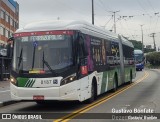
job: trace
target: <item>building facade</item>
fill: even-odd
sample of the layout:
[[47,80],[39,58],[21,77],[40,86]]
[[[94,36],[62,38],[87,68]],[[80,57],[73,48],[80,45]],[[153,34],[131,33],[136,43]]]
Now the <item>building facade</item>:
[[0,0],[0,45],[2,45],[6,44],[8,39],[19,27],[19,4],[13,0]]

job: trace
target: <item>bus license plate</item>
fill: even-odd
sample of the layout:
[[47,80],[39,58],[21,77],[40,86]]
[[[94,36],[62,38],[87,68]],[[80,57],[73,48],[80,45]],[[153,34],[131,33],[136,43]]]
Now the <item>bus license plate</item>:
[[44,100],[44,96],[42,95],[34,95],[33,98],[33,100]]

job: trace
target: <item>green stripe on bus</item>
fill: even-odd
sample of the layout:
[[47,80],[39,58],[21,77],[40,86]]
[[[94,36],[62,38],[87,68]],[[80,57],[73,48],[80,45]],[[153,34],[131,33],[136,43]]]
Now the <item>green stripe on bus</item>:
[[33,79],[31,84],[30,85],[31,88],[35,82],[35,80]]
[[102,82],[101,87],[101,93],[104,93],[106,89],[107,79],[107,73],[109,72],[103,72]]
[[29,84],[28,83],[27,87],[31,87],[33,80],[34,79],[30,79]]
[[30,82],[30,78],[26,83],[24,87],[28,87],[28,86]]
[[32,82],[32,79],[30,79],[28,84],[27,87],[29,87]]
[[115,72],[115,69],[111,70],[108,72],[108,88],[107,89],[109,90],[113,88],[113,80]]
[[24,87],[26,83],[29,79],[28,78],[24,78],[18,77],[17,79],[18,87]]

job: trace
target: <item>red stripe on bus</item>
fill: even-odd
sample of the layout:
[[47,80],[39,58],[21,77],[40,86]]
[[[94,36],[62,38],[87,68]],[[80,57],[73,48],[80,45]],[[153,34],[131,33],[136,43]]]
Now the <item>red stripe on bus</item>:
[[63,30],[65,31],[59,30],[61,31],[46,31],[32,32],[28,32],[16,33],[15,32],[14,37],[20,37],[31,36],[35,36],[48,35],[73,35],[73,31]]

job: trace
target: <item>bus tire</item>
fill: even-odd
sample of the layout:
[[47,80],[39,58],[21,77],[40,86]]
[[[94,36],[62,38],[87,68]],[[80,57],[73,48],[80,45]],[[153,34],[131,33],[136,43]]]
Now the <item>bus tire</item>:
[[113,81],[113,87],[112,92],[116,92],[118,87],[117,75],[115,75]]
[[96,81],[93,80],[92,82],[91,89],[91,97],[85,101],[88,105],[89,104],[93,102],[96,98],[97,96],[97,91],[96,93],[97,89],[96,84],[97,86]]

